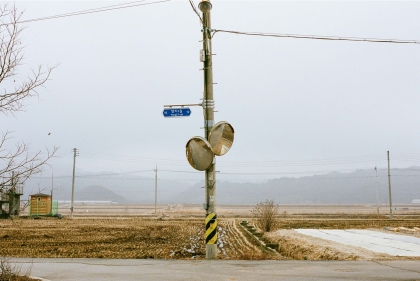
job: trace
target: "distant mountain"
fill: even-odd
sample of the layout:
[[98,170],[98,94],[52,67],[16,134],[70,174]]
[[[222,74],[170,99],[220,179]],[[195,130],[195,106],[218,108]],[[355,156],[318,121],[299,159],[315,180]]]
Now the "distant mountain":
[[[217,204],[255,204],[270,198],[281,204],[376,204],[376,178],[374,168],[346,173],[332,172],[327,174],[308,176],[297,178],[284,177],[273,179],[263,183],[217,182]],[[93,200],[144,203],[154,203],[155,187],[154,178],[127,176],[121,176],[117,178],[106,178],[105,176],[101,178],[82,176],[76,178],[75,189],[75,200]],[[204,189],[204,182],[199,182],[193,185],[183,183],[179,181],[163,180],[158,180],[157,196],[159,204],[180,203],[202,204],[205,200]],[[420,199],[420,167],[412,167],[411,168],[391,170],[392,199],[394,204],[410,204],[415,199]],[[71,196],[71,178],[65,177],[57,177],[54,181],[54,200],[69,200]],[[49,193],[51,189],[51,179],[34,177],[25,184],[25,195],[38,192]],[[377,186],[380,204],[388,204],[388,178],[386,169],[378,169]]]
[[84,188],[79,191],[75,192],[75,201],[109,201],[121,203],[126,203],[128,200],[120,195],[102,186],[98,185],[92,185]]
[[[84,191],[84,193],[79,193],[85,188],[91,186],[101,186],[125,198],[127,202],[140,203],[153,203],[155,196],[155,178],[123,175],[117,177],[105,175],[100,177],[93,177],[87,173],[76,177],[75,182],[75,201],[79,196],[83,196],[94,193],[90,191]],[[157,192],[158,202],[163,203],[178,203],[176,195],[188,189],[192,185],[177,181],[158,179]],[[65,177],[56,176],[54,179],[54,189],[53,194],[54,200],[71,200],[72,185],[71,176],[63,176]],[[25,184],[24,191],[26,199],[29,194],[40,192],[51,194],[52,179],[47,177],[32,177]]]
[[[270,180],[264,183],[249,183],[217,182],[217,198],[218,204],[254,204],[269,199],[273,199],[276,203],[283,204],[376,204],[376,180],[375,171],[373,170],[360,170],[349,173],[342,173],[336,172],[320,175],[308,176],[297,178],[284,177]],[[420,199],[420,169],[416,167],[405,169],[394,169],[391,173],[391,180],[392,200],[394,204],[411,204],[413,199]],[[200,182],[190,188],[176,197],[179,202],[200,204],[204,202],[204,182]],[[389,196],[387,169],[378,170],[377,184],[379,204],[387,204]]]

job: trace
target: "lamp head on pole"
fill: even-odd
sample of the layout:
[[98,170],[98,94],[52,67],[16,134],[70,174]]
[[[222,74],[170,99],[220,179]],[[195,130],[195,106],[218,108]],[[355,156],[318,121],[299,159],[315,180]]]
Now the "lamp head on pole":
[[212,5],[210,1],[211,0],[203,0],[199,3],[198,7],[203,13],[208,12],[212,9]]

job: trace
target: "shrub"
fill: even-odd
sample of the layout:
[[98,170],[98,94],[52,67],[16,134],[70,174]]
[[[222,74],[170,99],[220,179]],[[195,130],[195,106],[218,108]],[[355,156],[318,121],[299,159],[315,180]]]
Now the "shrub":
[[259,227],[262,231],[267,232],[268,232],[273,229],[274,225],[275,226],[278,213],[278,208],[280,207],[276,204],[275,204],[273,200],[266,200],[265,202],[261,202],[256,205],[252,211],[253,214],[256,222],[257,227]]

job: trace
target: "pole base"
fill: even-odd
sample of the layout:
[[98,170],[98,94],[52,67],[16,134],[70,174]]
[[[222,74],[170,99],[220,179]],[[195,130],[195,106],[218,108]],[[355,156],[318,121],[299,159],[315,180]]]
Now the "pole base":
[[206,259],[217,259],[217,244],[206,244]]

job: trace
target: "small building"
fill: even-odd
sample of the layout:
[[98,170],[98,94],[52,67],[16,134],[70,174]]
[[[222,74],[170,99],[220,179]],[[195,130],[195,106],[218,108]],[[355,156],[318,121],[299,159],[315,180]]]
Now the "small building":
[[30,202],[29,215],[34,216],[40,216],[51,215],[52,213],[52,199],[51,195],[40,193],[36,194],[30,195]]

